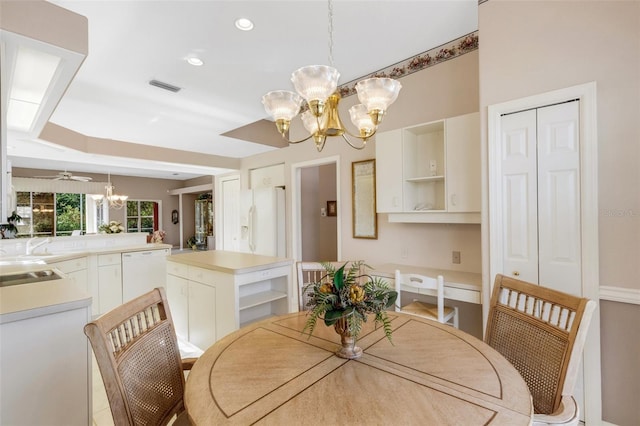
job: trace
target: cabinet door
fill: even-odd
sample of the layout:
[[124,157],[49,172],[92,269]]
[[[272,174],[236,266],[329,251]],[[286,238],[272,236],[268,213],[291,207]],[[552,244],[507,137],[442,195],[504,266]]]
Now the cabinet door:
[[120,264],[104,266],[98,267],[99,302],[99,314],[105,313],[114,308],[122,304],[122,269]]
[[481,208],[481,186],[480,129],[479,112],[446,119],[446,174],[447,212],[479,212]]
[[402,167],[403,163],[402,158],[403,147],[402,136],[402,129],[376,134],[376,194],[377,212],[383,213],[394,212],[401,212],[403,207],[403,171]]
[[183,278],[172,275],[167,275],[166,282],[166,290],[169,307],[174,324],[177,336],[182,340],[189,341],[188,316],[188,280]]
[[216,308],[216,299],[215,288],[207,285],[191,281],[189,281],[188,310],[189,332],[189,342],[195,345],[201,349],[205,350],[216,341],[216,324],[215,320]]

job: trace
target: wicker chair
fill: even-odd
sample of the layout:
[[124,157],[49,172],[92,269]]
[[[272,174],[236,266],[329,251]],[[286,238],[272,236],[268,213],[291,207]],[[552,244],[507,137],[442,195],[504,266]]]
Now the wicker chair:
[[579,409],[572,395],[578,375],[585,340],[589,325],[596,303],[588,299],[575,296],[498,274],[494,284],[485,338],[486,342],[509,360],[520,373],[526,382],[532,395],[534,407],[533,425],[549,425],[554,424],[577,425],[579,421]]
[[[327,275],[327,272],[320,262],[296,262],[299,299],[299,310],[301,311],[310,309],[307,304],[309,297],[307,293],[311,292],[311,288],[307,288],[307,292],[303,291],[308,284],[318,282]],[[333,267],[337,269],[341,267],[348,262],[344,261],[332,261],[330,262],[322,262],[333,266]],[[360,272],[365,273],[361,270],[365,266],[363,265]]]
[[116,308],[84,326],[84,331],[90,341],[102,376],[115,425],[166,425],[178,414],[174,424],[189,424],[184,407],[183,398],[185,381],[183,370],[190,370],[196,358],[181,360],[176,335],[164,289],[157,288]]
[[[445,324],[453,325],[455,328],[459,328],[458,311],[458,307],[448,307],[444,305],[444,279],[441,274],[435,278],[411,273],[401,273],[398,269],[395,272],[395,288],[398,293],[398,297],[396,301],[396,311],[418,316]],[[419,293],[423,290],[431,290],[436,292],[436,305],[415,300],[411,302],[403,305],[402,298],[402,290],[406,291]]]

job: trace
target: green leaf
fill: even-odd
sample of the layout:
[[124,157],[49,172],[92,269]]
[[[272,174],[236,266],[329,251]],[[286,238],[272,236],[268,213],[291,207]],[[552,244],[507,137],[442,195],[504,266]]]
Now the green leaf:
[[397,299],[398,295],[399,294],[395,291],[389,291],[388,294],[389,297],[386,306],[385,304],[385,308],[388,308],[394,305]]
[[326,311],[324,317],[325,325],[330,326],[334,325],[344,314],[345,313],[341,310],[328,310],[330,311]]
[[334,278],[334,284],[335,288],[339,291],[344,287],[344,269],[347,264],[346,262],[342,267],[335,271]]

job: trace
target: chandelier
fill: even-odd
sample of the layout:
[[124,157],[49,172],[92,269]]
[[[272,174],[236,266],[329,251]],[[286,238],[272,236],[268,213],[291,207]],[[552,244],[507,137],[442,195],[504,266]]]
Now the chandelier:
[[105,205],[103,204],[108,203],[109,208],[119,209],[123,208],[129,196],[125,195],[118,195],[114,193],[115,189],[110,180],[110,172],[108,175],[108,182],[105,188],[106,194],[96,194],[92,195],[93,199],[98,206]]
[[[402,85],[392,78],[369,78],[358,82],[355,87],[360,103],[348,109],[352,123],[360,130],[358,135],[351,134],[343,125],[338,112],[338,105],[341,97],[337,90],[337,84],[340,74],[333,66],[333,14],[332,1],[328,0],[329,34],[329,66],[321,65],[305,66],[293,72],[291,79],[297,93],[282,90],[269,92],[262,97],[262,102],[267,113],[274,119],[278,131],[289,144],[304,142],[312,137],[319,152],[324,148],[327,137],[341,136],[353,149],[363,149],[368,139],[374,135],[387,109],[397,98]],[[302,122],[309,135],[300,140],[292,141],[287,136],[291,121],[300,111],[305,100],[308,108],[301,115]]]

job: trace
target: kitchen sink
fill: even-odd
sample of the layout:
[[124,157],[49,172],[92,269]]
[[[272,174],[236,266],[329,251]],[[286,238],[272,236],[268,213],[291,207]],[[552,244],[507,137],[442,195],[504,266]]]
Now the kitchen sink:
[[23,272],[4,275],[0,276],[0,287],[3,287],[36,282],[55,280],[63,278],[53,270],[38,270],[40,271]]

